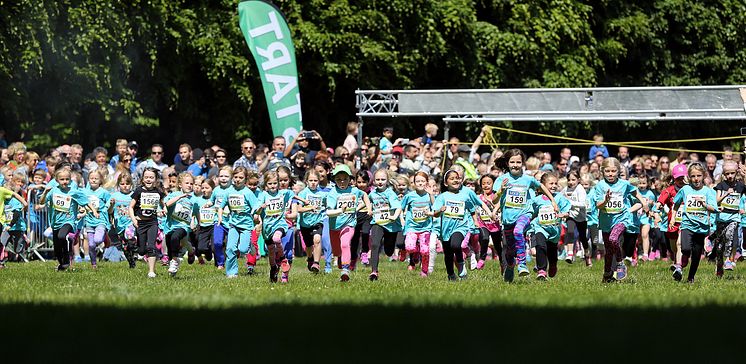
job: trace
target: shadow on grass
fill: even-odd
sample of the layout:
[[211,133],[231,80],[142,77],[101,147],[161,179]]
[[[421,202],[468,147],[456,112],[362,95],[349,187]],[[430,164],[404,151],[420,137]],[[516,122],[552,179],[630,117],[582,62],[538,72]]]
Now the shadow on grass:
[[[685,354],[684,361],[712,358],[713,353],[728,349],[746,335],[746,315],[743,307],[709,307],[671,310],[598,308],[588,309],[531,309],[509,306],[482,308],[318,305],[314,306],[278,305],[220,310],[180,309],[128,309],[99,307],[13,304],[0,306],[6,343],[28,356],[24,362],[47,362],[65,352],[63,361],[140,362],[162,361],[175,355],[190,362],[199,360],[248,362],[263,356],[282,361],[296,358],[305,362],[418,362],[471,361],[485,359],[489,362],[502,362],[506,359],[532,361],[545,357],[559,362],[574,361],[615,361],[632,354],[636,362],[669,359]],[[717,331],[727,329],[729,340],[711,340]]]

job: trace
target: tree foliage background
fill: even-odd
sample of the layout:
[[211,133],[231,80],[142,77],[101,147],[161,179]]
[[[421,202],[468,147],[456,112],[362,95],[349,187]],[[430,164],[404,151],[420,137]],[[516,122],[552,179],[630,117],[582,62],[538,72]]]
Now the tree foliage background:
[[[740,84],[746,80],[746,3],[742,0],[585,0],[275,0],[287,17],[296,42],[305,127],[319,131],[334,144],[343,140],[345,122],[354,119],[354,89],[496,88]],[[236,0],[203,0],[0,0],[0,119],[11,140],[22,140],[39,149],[63,142],[80,142],[86,147],[112,144],[118,136],[137,140],[142,144],[161,142],[172,148],[183,140],[199,146],[214,143],[230,146],[247,135],[265,141],[272,137],[256,68],[238,27]],[[646,137],[652,128],[660,138],[734,134],[739,123],[688,123],[689,127],[630,122],[613,124],[579,123],[525,123],[521,128],[584,137],[601,130],[611,135],[624,130],[626,138]],[[424,120],[396,124],[398,133],[417,136]],[[378,133],[383,124],[371,123],[366,132]],[[459,131],[469,134],[475,126]]]

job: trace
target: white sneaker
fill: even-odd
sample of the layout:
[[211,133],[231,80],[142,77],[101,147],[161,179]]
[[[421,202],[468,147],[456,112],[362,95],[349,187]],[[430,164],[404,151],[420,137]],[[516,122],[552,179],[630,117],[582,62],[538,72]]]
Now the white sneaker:
[[154,272],[150,272],[147,274],[148,278],[154,278],[156,277],[156,273]]
[[477,268],[478,262],[476,258],[476,254],[471,254],[470,261],[471,270],[475,270]]
[[576,258],[581,260],[585,258],[584,251],[583,249],[579,249],[575,255]]
[[176,260],[171,260],[169,263],[169,267],[167,271],[172,276],[176,274],[178,270],[178,264]]

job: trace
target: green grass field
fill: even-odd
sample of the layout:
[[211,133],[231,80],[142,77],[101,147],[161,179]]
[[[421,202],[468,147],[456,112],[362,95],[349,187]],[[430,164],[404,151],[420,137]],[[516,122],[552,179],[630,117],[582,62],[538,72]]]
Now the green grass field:
[[[263,345],[271,357],[274,348],[298,347],[295,354],[302,358],[315,352],[303,347],[334,345],[334,355],[356,355],[374,340],[390,342],[405,355],[424,355],[405,348],[428,337],[438,349],[426,355],[437,360],[458,359],[468,350],[482,347],[490,355],[537,340],[582,339],[583,347],[601,347],[611,336],[638,349],[644,340],[667,339],[672,329],[690,331],[686,326],[715,329],[718,322],[741,336],[746,332],[746,278],[739,269],[720,280],[715,278],[713,265],[702,263],[695,284],[673,282],[665,263],[650,263],[631,269],[629,279],[616,284],[601,284],[601,262],[590,269],[581,264],[570,265],[561,262],[558,277],[546,282],[536,281],[533,277],[517,278],[513,284],[503,283],[495,261],[489,261],[484,271],[471,271],[468,280],[448,283],[440,260],[433,276],[423,279],[415,272],[408,272],[404,263],[384,261],[381,267],[381,281],[369,283],[365,269],[354,272],[350,283],[339,283],[337,274],[316,276],[306,272],[304,263],[294,266],[289,284],[268,284],[266,265],[260,265],[258,275],[229,280],[212,266],[184,265],[176,278],[170,278],[162,266],[156,279],[146,279],[146,267],[142,263],[134,270],[127,269],[126,263],[101,263],[97,272],[85,264],[78,264],[73,272],[54,272],[54,263],[9,264],[7,269],[0,271],[0,307],[5,324],[15,335],[30,335],[51,348],[68,345],[55,339],[60,334],[100,337],[104,332],[115,337],[157,335],[159,342],[174,339],[166,334],[185,335],[205,345],[216,345],[215,335],[227,340],[269,338]],[[671,352],[652,352],[648,358],[669,358]],[[191,355],[211,357],[210,353],[197,350]],[[531,355],[552,355],[552,351],[539,351]],[[371,357],[355,361],[374,361],[381,358]],[[350,345],[337,345],[340,340],[349,341]],[[451,350],[442,345],[458,345]],[[319,351],[318,355],[330,355],[325,351]]]

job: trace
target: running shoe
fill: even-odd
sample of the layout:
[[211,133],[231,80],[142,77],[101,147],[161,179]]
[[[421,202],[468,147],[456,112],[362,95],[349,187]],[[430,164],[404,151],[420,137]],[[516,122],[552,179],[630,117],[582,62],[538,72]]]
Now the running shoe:
[[400,249],[398,253],[398,259],[400,262],[404,262],[406,259],[406,250],[404,249]]
[[682,270],[680,267],[676,266],[672,274],[673,279],[678,282],[679,281],[681,281],[683,276],[682,271]]
[[203,254],[199,254],[201,255],[198,258],[198,264],[201,265],[205,265],[205,258]]
[[176,260],[171,260],[169,264],[169,267],[167,271],[172,277],[176,275],[177,271],[176,264]]
[[732,271],[733,269],[734,264],[729,259],[724,262],[724,270]]
[[583,249],[579,249],[575,254],[575,258],[580,259],[584,259],[585,257],[585,253]]
[[58,265],[56,270],[59,271],[64,271],[68,269],[69,268],[69,264],[62,264]]
[[364,266],[368,266],[370,264],[369,261],[368,253],[367,252],[363,252],[362,254],[361,252],[361,262]]
[[330,274],[332,273],[332,269],[331,266],[325,266],[324,273],[326,274]]
[[481,270],[483,269],[485,265],[485,261],[481,259],[480,259],[477,264],[476,268],[477,270]]
[[283,272],[281,276],[281,283],[288,283],[289,281],[289,274],[287,272]]
[[569,264],[573,264],[574,260],[574,255],[572,253],[568,253],[565,258],[565,262]]
[[166,266],[170,265],[168,256],[164,255],[163,255],[161,259],[161,264],[162,266]]
[[478,261],[475,256],[475,254],[471,254],[470,259],[470,266],[472,270],[478,269]]
[[371,281],[377,281],[379,277],[379,276],[378,272],[371,272],[368,278]]
[[320,265],[317,263],[313,263],[311,266],[310,271],[315,274],[318,274],[320,271]]
[[626,278],[627,276],[627,267],[625,263],[621,262],[617,264],[616,275],[616,280],[622,280]]
[[217,268],[219,270],[224,270],[224,266],[222,265],[218,265]]
[[677,265],[676,264],[672,264],[669,268],[671,272],[675,272],[677,268]]
[[558,270],[556,261],[555,263],[549,263],[548,270],[548,276],[551,278],[555,277],[557,274],[557,270]]
[[343,269],[340,275],[340,280],[341,282],[345,282],[349,281],[350,277],[349,276],[349,270],[345,269]]
[[453,275],[449,275],[448,277],[448,281],[457,281],[458,279],[458,278],[455,274]]
[[428,277],[428,273],[426,272],[421,271],[420,274],[420,275],[422,278],[426,278]]
[[537,274],[536,279],[542,281],[546,281],[547,279],[547,272],[543,270],[539,270]]
[[467,279],[468,275],[468,272],[465,266],[464,266],[459,273],[459,279],[463,280]]
[[307,257],[307,269],[310,271],[312,271],[312,267],[314,263],[313,264],[313,260],[310,256],[308,259]]
[[156,273],[154,272],[149,272],[147,275],[148,278],[154,278],[156,277]]
[[503,275],[504,279],[504,281],[509,283],[513,282],[514,278],[514,267],[506,267],[506,268]]
[[408,265],[407,267],[408,271],[414,271],[415,267],[411,265]]
[[587,267],[592,267],[593,265],[592,260],[590,256],[586,256],[585,259],[585,263]]
[[249,275],[251,276],[255,274],[255,267],[253,266],[247,266],[247,275]]
[[270,283],[277,283],[278,279],[279,266],[271,266],[270,269],[270,275],[269,280],[270,278]]
[[602,278],[602,283],[612,283],[616,281],[614,277],[614,273],[612,272],[605,272]]
[[82,263],[83,261],[81,257],[79,256],[75,256],[73,260],[75,264],[76,263]]
[[724,273],[723,265],[721,264],[717,264],[716,267],[716,277],[720,278],[723,277]]
[[238,275],[233,274],[231,275],[227,275],[226,277],[227,279],[231,279],[238,278]]
[[187,260],[189,265],[192,265],[194,263],[196,259],[196,254],[195,256],[194,252],[189,252],[188,254],[188,258]]
[[526,266],[525,264],[519,264],[518,267],[518,273],[520,277],[528,276],[530,274],[529,270]]
[[289,272],[291,268],[291,264],[289,263],[288,259],[283,259],[280,265],[280,268],[283,273],[285,273]]

